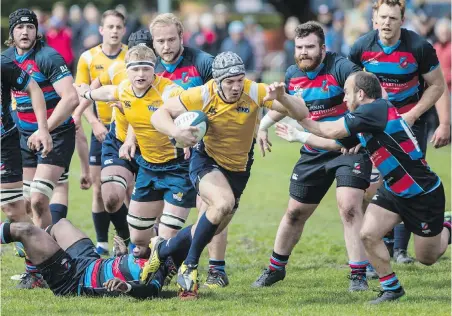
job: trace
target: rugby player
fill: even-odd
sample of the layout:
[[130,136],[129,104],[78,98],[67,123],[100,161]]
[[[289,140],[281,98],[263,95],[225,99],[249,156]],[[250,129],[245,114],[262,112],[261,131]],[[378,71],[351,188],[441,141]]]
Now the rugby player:
[[[322,145],[337,149],[341,146],[348,148],[354,147],[359,143],[363,146],[384,179],[384,185],[380,187],[366,210],[360,234],[372,265],[379,275],[382,292],[370,303],[375,304],[399,299],[405,292],[390,265],[390,255],[383,241],[383,236],[402,220],[406,228],[414,234],[414,244],[416,259],[423,264],[432,266],[447,249],[451,241],[451,222],[444,222],[445,198],[443,186],[439,177],[432,171],[423,157],[424,155],[418,142],[408,123],[391,102],[381,99],[380,82],[376,75],[366,72],[358,72],[347,79],[344,88],[344,100],[350,110],[349,114],[339,120],[331,122],[318,122],[308,119],[300,121],[301,125],[314,135],[338,141],[330,141],[325,144],[325,139],[321,139]],[[310,142],[315,142],[317,138],[305,135]]]
[[[349,291],[367,290],[366,267],[368,263],[363,245],[359,237],[359,231],[362,225],[362,204],[365,191],[369,185],[371,169],[371,163],[368,157],[362,152],[352,155],[344,155],[339,151],[328,151],[305,145],[300,150],[301,156],[294,168],[290,181],[290,196],[286,212],[279,225],[269,265],[252,285],[254,287],[270,286],[285,278],[287,264],[291,253],[301,236],[305,224],[315,210],[336,178],[336,195],[339,212],[344,228],[344,238],[351,269]],[[320,121],[336,120],[344,116],[349,110],[343,100],[343,88],[345,81],[350,74],[361,70],[358,66],[337,54],[325,51],[325,38],[322,26],[316,22],[308,22],[298,26],[295,31],[295,56],[296,64],[289,67],[286,73],[286,90],[292,95],[303,98],[309,109],[311,118]],[[258,138],[263,155],[268,149],[268,127],[285,117],[271,110],[261,121]]]
[[[96,248],[99,254],[104,255],[109,253],[108,248],[108,232],[110,221],[111,220],[119,236],[127,240],[129,236],[128,228],[126,223],[127,209],[121,209],[112,216],[105,209],[101,189],[101,165],[102,143],[105,139],[112,117],[112,109],[107,103],[103,102],[94,103],[95,111],[89,105],[91,103],[85,100],[80,106],[75,115],[78,121],[82,112],[85,116],[92,127],[91,143],[89,157],[90,169],[90,173],[93,185],[92,215],[96,233],[97,243]],[[102,36],[102,43],[84,52],[80,58],[77,67],[76,84],[91,84],[102,72],[107,70],[115,61],[124,60],[127,50],[127,46],[122,44],[122,39],[125,33],[125,17],[119,12],[115,10],[108,10],[103,13],[100,26],[99,31]]]
[[92,241],[82,232],[76,228],[66,219],[61,219],[58,223],[50,226],[45,231],[28,223],[0,223],[0,235],[1,245],[17,241],[22,242],[31,261],[35,264],[52,291],[56,296],[67,296],[71,295],[86,296],[116,296],[122,294],[141,299],[155,297],[159,295],[166,275],[176,268],[170,259],[160,267],[154,278],[144,283],[139,283],[143,265],[147,259],[145,259],[150,250],[146,247],[142,248],[136,247],[133,254],[127,254],[106,259],[101,259]]
[[[360,38],[351,48],[349,59],[369,72],[375,73],[379,79],[383,88],[388,92],[389,99],[412,127],[424,156],[426,154],[428,139],[427,122],[425,113],[435,104],[440,123],[433,136],[431,141],[435,147],[441,147],[447,145],[450,141],[450,100],[449,93],[445,88],[445,81],[434,48],[424,38],[412,31],[401,28],[404,21],[405,5],[405,0],[378,0],[375,6],[374,22],[376,22],[376,29]],[[406,253],[410,235],[401,224],[394,229],[394,259],[399,262],[408,263],[413,261]]]
[[128,132],[124,145],[131,149],[137,140],[140,150],[140,154],[135,160],[139,168],[127,218],[130,230],[132,243],[143,246],[148,244],[156,219],[162,212],[169,213],[184,220],[188,215],[190,208],[195,206],[196,193],[188,177],[188,162],[184,158],[183,150],[175,147],[167,136],[155,130],[151,122],[152,115],[170,96],[179,94],[184,90],[170,80],[154,74],[154,67],[156,60],[154,52],[146,46],[135,46],[126,54],[126,66],[128,79],[121,82],[119,86],[107,85],[91,91],[87,85],[77,86],[79,94],[87,99],[99,101],[119,101],[123,104],[122,109],[126,120],[134,131]]
[[[1,193],[1,208],[10,222],[32,222],[26,211],[25,204],[23,199],[22,164],[20,148],[20,140],[19,133],[10,112],[11,110],[11,95],[12,89],[26,93],[30,96],[31,104],[35,113],[38,126],[38,133],[31,137],[30,136],[28,145],[31,149],[40,150],[42,145],[42,155],[45,156],[52,150],[52,139],[48,130],[46,110],[46,105],[43,93],[36,81],[22,69],[17,66],[10,58],[1,55],[1,115],[0,119],[1,141],[0,189]],[[41,276],[37,274],[30,261],[26,257],[25,261],[27,274],[21,280],[17,287],[20,288],[26,288],[45,287],[46,285]],[[23,245],[19,244],[16,248],[23,249]]]
[[[208,208],[199,219],[193,234],[193,238],[188,255],[180,268],[177,281],[182,299],[196,298],[198,294],[198,264],[200,255],[215,234],[220,233],[228,224],[232,218],[250,176],[250,170],[253,160],[254,134],[260,108],[264,107],[274,109],[298,119],[308,115],[302,99],[284,93],[284,83],[276,83],[270,86],[245,79],[245,68],[242,60],[236,53],[224,52],[215,57],[212,66],[213,80],[202,86],[186,90],[178,97],[170,99],[154,113],[151,119],[154,126],[157,130],[175,139],[178,143],[195,147],[190,162],[190,179]],[[153,273],[159,265],[160,260],[175,248],[190,239],[192,227],[187,226],[166,244],[160,236],[152,242],[153,253],[146,271]],[[197,127],[175,127],[173,120],[188,110],[202,110],[209,118],[209,129],[203,141],[197,144],[192,132]]]

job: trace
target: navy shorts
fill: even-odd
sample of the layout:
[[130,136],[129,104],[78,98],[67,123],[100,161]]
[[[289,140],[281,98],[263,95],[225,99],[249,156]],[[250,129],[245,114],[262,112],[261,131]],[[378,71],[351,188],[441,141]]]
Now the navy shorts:
[[38,164],[47,164],[62,167],[68,170],[70,165],[73,153],[75,149],[75,126],[72,124],[71,126],[63,128],[58,128],[56,132],[54,131],[50,133],[53,141],[53,149],[45,158],[41,157],[40,151],[38,152],[30,150],[27,145],[28,138],[32,135],[28,133],[21,133],[20,143],[23,167],[36,168]]
[[182,157],[163,164],[153,164],[146,161],[141,156],[137,156],[136,161],[139,166],[139,170],[136,179],[134,188],[131,199],[138,202],[148,202],[164,200],[173,205],[185,208],[191,208],[196,206],[196,192],[189,178],[189,162]]
[[[101,157],[102,163],[102,169],[109,166],[120,166],[125,168],[134,174],[138,174],[138,169],[139,167],[135,160],[130,161],[119,158],[119,150],[123,143],[119,140],[110,132],[106,136],[105,140],[102,144],[102,153]],[[137,150],[135,154],[135,159],[139,155],[139,151],[137,146]]]
[[19,145],[20,141],[20,137],[17,128],[15,128],[1,137],[1,163],[0,167],[1,183],[12,183],[22,181],[23,177],[22,163],[21,152]]
[[65,251],[61,249],[50,258],[37,266],[38,270],[40,271],[53,293],[60,296],[69,295],[75,295],[79,294],[79,286],[82,282],[86,269],[92,262],[101,258],[95,251],[95,246],[89,238],[84,238],[76,242]]
[[[97,139],[92,132],[91,135],[91,141],[89,153],[89,164],[95,166],[101,166],[102,164],[102,143],[97,140]],[[110,127],[109,125],[105,125],[105,126],[108,130]]]
[[240,198],[245,188],[250,177],[251,168],[254,161],[254,154],[253,150],[254,146],[254,141],[252,147],[252,148],[248,155],[248,163],[245,171],[237,172],[228,170],[222,167],[212,158],[207,154],[204,148],[204,145],[201,141],[192,152],[190,163],[190,179],[198,192],[199,190],[199,183],[204,176],[214,170],[220,171],[226,178],[233,192],[235,200],[235,205],[234,209],[237,209],[239,204]]
[[343,155],[339,153],[329,152],[318,154],[303,153],[294,167],[290,182],[290,196],[297,201],[301,203],[312,204],[319,204],[322,199],[329,189],[336,178],[337,183],[337,187],[350,187],[364,190],[367,189],[370,183],[370,178],[372,170],[372,164],[369,158],[366,154],[360,153],[353,155]]
[[442,182],[438,187],[431,192],[410,198],[404,198],[397,196],[392,193],[383,185],[378,189],[371,203],[379,206],[400,216],[405,225],[406,229],[419,236],[424,237],[432,237],[441,233],[443,229],[445,206],[445,195]]

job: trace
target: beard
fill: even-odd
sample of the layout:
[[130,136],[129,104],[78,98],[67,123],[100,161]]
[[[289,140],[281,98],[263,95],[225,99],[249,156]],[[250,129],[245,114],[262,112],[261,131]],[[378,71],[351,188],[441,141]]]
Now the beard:
[[304,59],[296,58],[297,64],[300,69],[305,72],[309,72],[315,70],[320,64],[322,60],[322,54],[319,54],[319,55],[312,58],[306,58]]
[[173,53],[170,54],[172,55],[166,55],[162,54],[161,57],[164,61],[168,63],[172,63],[179,57],[181,53],[182,47],[179,47],[179,50],[177,52]]
[[36,39],[32,39],[28,38],[26,43],[25,41],[25,43],[20,40],[16,41],[15,42],[16,47],[23,50],[27,50],[31,49],[34,45],[36,41]]

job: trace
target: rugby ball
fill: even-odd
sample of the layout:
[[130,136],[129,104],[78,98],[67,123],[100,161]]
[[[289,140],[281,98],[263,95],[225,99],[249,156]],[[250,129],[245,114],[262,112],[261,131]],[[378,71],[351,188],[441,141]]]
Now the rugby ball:
[[[199,129],[197,132],[193,133],[196,138],[198,142],[204,137],[208,129],[208,119],[206,115],[201,111],[188,111],[178,116],[174,121],[175,125],[178,127],[195,126]],[[175,141],[175,146],[179,148],[183,148],[183,145],[179,144]]]

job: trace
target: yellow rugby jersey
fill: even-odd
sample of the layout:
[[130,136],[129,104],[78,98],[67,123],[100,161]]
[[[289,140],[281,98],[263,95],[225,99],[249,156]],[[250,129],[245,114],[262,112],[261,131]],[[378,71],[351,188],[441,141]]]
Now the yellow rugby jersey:
[[[114,85],[118,86],[121,82],[127,79],[126,67],[125,66],[125,61],[119,60],[113,63],[108,69],[103,71],[100,75],[99,78],[101,85]],[[125,116],[117,108],[113,108],[112,114],[112,118],[111,123],[113,124],[110,129],[114,128],[115,137],[122,142],[124,142],[126,138],[128,127],[128,123]]]
[[143,97],[136,97],[132,89],[132,85],[128,79],[124,80],[120,85],[116,87],[115,98],[122,102],[126,120],[133,127],[142,156],[147,162],[158,164],[164,163],[176,158],[183,156],[183,150],[175,147],[171,142],[168,136],[159,132],[152,126],[151,121],[152,114],[169,98],[180,94],[183,90],[182,88],[168,79],[156,75],[153,84]]
[[[89,85],[94,80],[99,77],[101,73],[113,64],[117,60],[124,60],[127,50],[127,46],[123,44],[119,54],[115,56],[108,56],[103,53],[101,44],[84,52],[80,57],[78,62],[75,83],[78,84],[84,83]],[[106,125],[110,124],[112,116],[112,108],[105,102],[96,102],[95,107],[98,118]]]
[[209,127],[204,139],[205,148],[208,155],[214,159],[219,165],[228,170],[233,171],[245,171],[248,160],[248,154],[251,149],[255,135],[256,126],[262,115],[261,107],[265,107],[271,109],[273,101],[264,102],[263,100],[266,94],[266,85],[262,83],[257,83],[245,78],[243,94],[238,101],[232,104],[224,102],[217,92],[217,88],[213,79],[202,86],[189,89],[183,92],[180,96],[180,100],[188,110],[201,110],[207,115],[209,122]]

